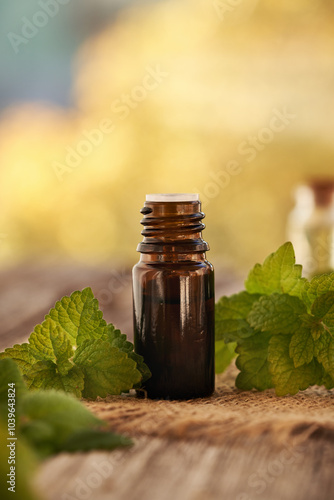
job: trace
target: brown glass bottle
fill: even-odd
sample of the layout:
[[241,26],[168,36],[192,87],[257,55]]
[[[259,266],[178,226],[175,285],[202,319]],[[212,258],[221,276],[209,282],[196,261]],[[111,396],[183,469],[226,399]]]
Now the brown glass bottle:
[[186,399],[211,395],[214,390],[214,274],[213,267],[206,259],[206,252],[209,248],[207,243],[202,239],[201,232],[205,227],[202,221],[204,215],[197,195],[149,195],[141,212],[144,216],[141,222],[144,226],[142,233],[144,238],[137,248],[141,253],[140,261],[133,269],[134,335],[135,352],[143,356],[152,373],[152,377],[144,384],[149,398]]

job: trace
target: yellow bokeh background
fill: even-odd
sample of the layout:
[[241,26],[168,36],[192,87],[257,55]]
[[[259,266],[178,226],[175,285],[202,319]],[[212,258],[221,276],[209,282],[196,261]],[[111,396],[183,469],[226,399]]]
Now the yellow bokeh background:
[[[141,4],[123,11],[109,28],[87,40],[80,49],[73,64],[73,110],[63,109],[47,103],[17,105],[5,110],[0,117],[0,264],[6,266],[24,260],[60,259],[97,265],[113,262],[129,266],[137,260],[135,249],[140,238],[139,211],[148,192],[199,192],[204,201],[207,228],[204,235],[211,245],[210,261],[243,272],[285,241],[287,217],[293,206],[292,192],[297,185],[315,177],[333,176],[334,84],[334,6],[328,1],[296,0],[292,1],[252,0],[237,1],[168,0],[154,4]],[[72,168],[65,162],[68,151],[72,151],[106,120],[114,126],[87,155],[81,155],[77,166]],[[264,144],[262,140],[254,158],[240,152],[240,145],[262,137],[276,112],[291,114],[294,118]],[[146,76],[154,70],[163,74],[153,90],[140,91]],[[133,96],[125,117],[114,109],[129,96]],[[226,175],[228,162],[238,162],[238,173]],[[224,183],[216,183],[217,176],[224,176]],[[59,165],[66,166],[60,174]]]

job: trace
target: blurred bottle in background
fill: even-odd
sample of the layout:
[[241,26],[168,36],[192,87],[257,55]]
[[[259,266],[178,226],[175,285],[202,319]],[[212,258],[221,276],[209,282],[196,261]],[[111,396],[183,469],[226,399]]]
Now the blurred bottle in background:
[[297,263],[303,264],[304,276],[311,277],[318,274],[333,272],[334,266],[334,179],[313,179],[306,185],[298,186],[295,192],[295,206],[289,215],[287,227],[287,237],[293,243],[295,250]]

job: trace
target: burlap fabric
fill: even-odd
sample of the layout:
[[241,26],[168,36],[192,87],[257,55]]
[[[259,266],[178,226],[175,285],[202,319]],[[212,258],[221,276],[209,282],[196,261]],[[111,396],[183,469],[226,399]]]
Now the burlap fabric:
[[86,402],[87,406],[99,417],[108,422],[110,428],[133,437],[142,436],[152,436],[188,440],[203,439],[215,445],[236,438],[258,437],[262,435],[270,435],[278,445],[291,437],[296,442],[311,438],[323,438],[334,442],[334,390],[330,391],[319,387],[313,387],[294,396],[277,397],[273,390],[262,392],[237,390],[234,386],[235,368],[231,367],[223,376],[217,377],[216,390],[213,397],[186,401],[172,401],[140,399],[134,395],[110,397],[101,401]]

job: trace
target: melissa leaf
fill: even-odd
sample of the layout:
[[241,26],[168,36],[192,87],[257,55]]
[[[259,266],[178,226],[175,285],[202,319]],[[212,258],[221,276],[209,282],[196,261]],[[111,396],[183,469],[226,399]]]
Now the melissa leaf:
[[302,298],[305,303],[310,307],[318,297],[319,297],[330,291],[334,291],[334,273],[326,274],[320,275],[313,277],[310,282],[306,281],[302,293]]
[[259,300],[255,302],[247,318],[251,326],[255,329],[273,334],[289,334],[293,333],[301,327],[302,322],[300,316],[307,312],[305,306],[298,297],[282,294],[272,293],[274,294],[262,296]]
[[247,320],[247,317],[253,305],[258,299],[260,295],[252,295],[246,292],[241,292],[241,293],[233,295],[229,297],[222,297],[217,303],[215,309],[215,334],[216,342],[223,339],[227,342],[232,342],[252,336],[255,332]]
[[301,297],[302,291],[304,287],[306,279],[301,277],[302,273],[302,266],[295,264],[295,255],[293,247],[291,243],[287,242],[276,251],[267,257],[262,265],[258,264],[251,271],[245,283],[246,290],[250,293],[266,294],[267,295],[274,293],[286,293],[294,296]]
[[142,378],[141,374],[137,368],[137,363],[133,360],[129,358],[127,354],[116,347],[113,347],[110,342],[99,339],[97,340],[86,340],[77,349],[73,360],[75,364],[83,370],[85,381],[83,396],[88,398],[105,397],[110,394],[120,394],[123,392],[127,392],[140,382]]
[[241,389],[246,390],[250,390],[254,388],[260,391],[273,387],[271,375],[269,371],[268,356],[268,348],[270,336],[260,333],[243,341],[237,346],[236,351],[238,354],[236,365],[240,371],[236,379],[236,386]]
[[288,335],[273,335],[269,342],[268,352],[269,370],[272,376],[273,385],[278,396],[283,396],[288,394],[293,395],[300,391],[305,389],[312,385],[318,384],[322,374],[321,366],[313,359],[310,363],[295,367],[293,360],[289,355],[289,347],[291,339]]
[[88,287],[81,291],[76,291],[69,297],[66,296],[56,303],[54,308],[51,309],[45,319],[50,318],[67,335],[73,345],[80,345],[84,340],[91,339],[97,339],[103,337],[106,333],[107,324],[103,318],[103,314],[99,309],[98,301],[94,297],[92,290]]

